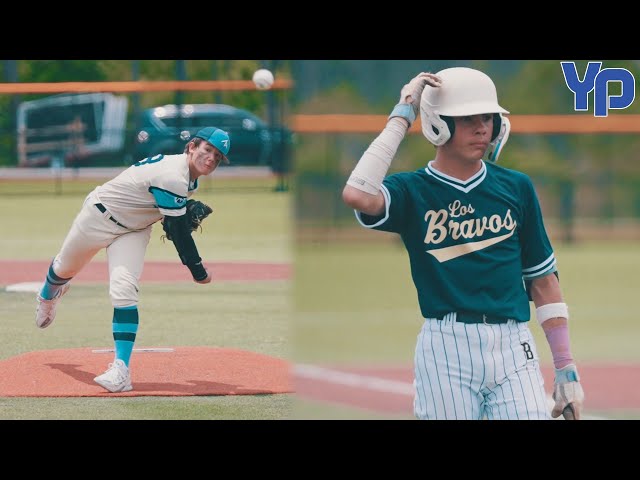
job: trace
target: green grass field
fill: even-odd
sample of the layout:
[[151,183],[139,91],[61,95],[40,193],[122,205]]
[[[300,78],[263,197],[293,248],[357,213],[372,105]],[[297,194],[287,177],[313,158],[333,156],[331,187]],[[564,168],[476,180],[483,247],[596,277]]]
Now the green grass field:
[[[144,284],[140,298],[141,325],[135,347],[167,345],[241,348],[298,362],[326,364],[411,365],[416,336],[422,323],[406,254],[400,243],[359,243],[320,241],[292,244],[291,194],[271,191],[272,183],[226,181],[214,181],[196,197],[211,204],[215,211],[195,238],[202,257],[208,262],[229,261],[294,262],[294,281],[211,284],[204,296],[199,284]],[[635,312],[635,294],[639,290],[640,250],[637,243],[612,242],[555,246],[563,291],[571,312],[572,351],[580,364],[607,362],[640,363],[640,352],[637,348],[640,329]],[[269,396],[98,398],[0,398],[0,419],[272,419],[293,418],[380,418],[368,412],[295,400],[290,394]],[[0,293],[0,317],[3,322],[3,334],[0,338],[0,359],[35,350],[62,348],[111,346],[110,307],[106,285],[76,285],[62,303],[54,328],[40,331],[33,326],[34,294]],[[0,184],[0,197],[4,203],[3,234],[0,238],[0,258],[49,260],[57,251],[84,197],[95,184],[77,182],[68,187],[64,196],[43,191],[42,184]],[[178,262],[173,244],[161,242],[161,226],[155,225],[146,259]],[[552,362],[541,328],[532,321],[531,326],[543,364]],[[619,412],[619,418],[633,418],[634,412]],[[189,319],[177,326],[174,318]],[[105,259],[103,252],[96,259]]]
[[[214,283],[204,286],[193,283],[143,283],[140,294],[140,325],[135,347],[156,346],[204,346],[242,349],[290,360],[291,281],[251,282],[216,282],[214,273]],[[205,222],[202,233],[193,234],[200,253],[206,262],[249,261],[260,262],[291,262],[290,194],[271,191],[272,180],[263,180],[261,186],[254,180],[250,188],[238,188],[237,183],[215,182],[194,197],[212,205],[214,212]],[[0,398],[0,419],[256,419],[281,419],[290,417],[291,395],[282,395],[109,398]],[[8,293],[0,288],[0,315],[3,333],[0,337],[0,360],[26,352],[50,349],[86,347],[112,348],[111,324],[112,308],[105,285],[75,285],[60,304],[56,323],[45,331],[34,327],[35,297],[33,293]],[[0,196],[5,207],[3,218],[3,234],[0,239],[0,259],[49,260],[55,255],[85,196],[97,183],[77,182],[63,195],[43,193],[41,184],[26,184],[21,191],[16,183],[0,184]],[[174,246],[161,240],[162,227],[158,223],[154,228],[146,259],[179,262]],[[95,260],[104,260],[107,256],[102,251]],[[33,195],[24,194],[30,189],[37,193]]]
[[[415,289],[411,280],[407,255],[401,243],[320,243],[297,244],[295,260],[295,300],[294,357],[297,363],[364,366],[387,365],[412,365],[416,338],[422,324]],[[640,351],[637,347],[640,331],[635,301],[640,285],[636,272],[640,269],[640,250],[637,243],[612,243],[561,245],[555,246],[563,292],[571,313],[570,328],[573,354],[579,365],[606,362],[640,363]],[[294,403],[294,417],[299,418],[349,418],[353,413],[353,409],[324,405],[298,399]],[[542,330],[534,320],[531,325],[542,364],[551,365],[552,359]],[[638,412],[592,412],[593,415],[615,418],[638,417]],[[361,418],[395,418],[361,412]]]
[[[412,362],[415,339],[422,322],[404,248],[398,243],[299,245],[297,249],[295,264],[296,335],[295,350],[299,361],[380,362]],[[636,273],[640,267],[640,249],[636,243],[613,243],[560,246],[555,247],[563,292],[571,313],[570,329],[574,356],[584,362],[640,362],[640,351],[637,347],[637,340],[640,336],[640,324],[637,320],[635,297],[640,285]],[[543,347],[546,341],[541,329],[534,321],[531,326],[537,341]],[[539,348],[542,362],[550,362],[550,356],[544,347]]]
[[[205,188],[194,197],[207,203],[215,210],[203,226],[203,232],[193,234],[201,256],[207,261],[242,261],[291,262],[291,239],[290,194],[270,191],[274,181],[270,179],[249,179],[244,181],[232,179],[214,180],[205,184]],[[69,227],[78,212],[87,193],[101,182],[77,181],[65,185],[63,195],[54,195],[51,182],[20,182],[0,183],[0,197],[6,209],[3,215],[3,234],[0,238],[0,258],[29,259],[49,259],[57,252]],[[162,227],[158,222],[154,227],[146,257],[147,260],[176,260],[177,256],[173,244],[161,241]],[[104,254],[100,254],[96,259],[105,259]]]

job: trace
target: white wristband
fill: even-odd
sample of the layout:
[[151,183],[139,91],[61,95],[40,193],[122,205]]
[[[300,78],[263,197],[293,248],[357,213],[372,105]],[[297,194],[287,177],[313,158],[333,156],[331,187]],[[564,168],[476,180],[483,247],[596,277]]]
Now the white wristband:
[[547,320],[559,317],[569,319],[568,307],[566,303],[550,303],[536,308],[536,315],[538,323],[541,325]]
[[395,117],[399,117],[403,118],[408,121],[410,127],[416,119],[416,114],[414,110],[412,105],[407,103],[398,103],[394,108],[388,119],[394,118]]

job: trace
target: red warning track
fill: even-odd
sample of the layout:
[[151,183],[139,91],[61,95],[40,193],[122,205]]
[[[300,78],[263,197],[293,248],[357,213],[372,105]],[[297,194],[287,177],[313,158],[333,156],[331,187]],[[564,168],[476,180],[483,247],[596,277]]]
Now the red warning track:
[[[225,262],[205,262],[205,266],[212,272],[214,281],[263,281],[286,280],[291,277],[291,266],[286,263]],[[24,282],[43,281],[51,261],[17,260],[0,260],[0,285],[7,285]],[[145,263],[141,282],[168,282],[179,281],[192,282],[191,274],[188,269],[178,262],[157,262],[149,261]],[[106,261],[92,261],[75,277],[74,282],[103,282],[108,280],[108,270]]]

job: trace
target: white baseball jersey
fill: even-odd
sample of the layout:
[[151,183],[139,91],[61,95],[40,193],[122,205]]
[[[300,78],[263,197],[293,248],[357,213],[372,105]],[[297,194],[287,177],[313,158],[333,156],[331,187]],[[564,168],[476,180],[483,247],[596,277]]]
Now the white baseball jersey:
[[191,182],[186,154],[170,155],[160,155],[140,160],[111,180],[96,188],[94,192],[99,202],[103,204],[113,217],[131,230],[143,229],[161,220],[163,216],[179,216],[185,214],[186,201],[198,187],[198,180]]
[[142,272],[145,253],[150,237],[153,224],[162,219],[164,215],[177,216],[185,214],[186,201],[198,187],[198,180],[191,182],[186,154],[164,156],[160,155],[147,158],[133,165],[111,180],[93,190],[86,199],[53,263],[54,272],[62,278],[73,278],[101,249],[106,248],[109,264],[110,286],[110,296],[114,307],[123,308],[138,304],[138,284]]

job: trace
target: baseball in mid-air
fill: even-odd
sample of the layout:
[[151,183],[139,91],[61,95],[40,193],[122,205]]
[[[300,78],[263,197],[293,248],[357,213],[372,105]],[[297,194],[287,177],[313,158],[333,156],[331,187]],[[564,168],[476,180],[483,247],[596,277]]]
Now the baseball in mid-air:
[[259,69],[254,72],[252,79],[257,89],[264,90],[269,89],[273,85],[274,79],[274,75],[270,70],[266,69]]

